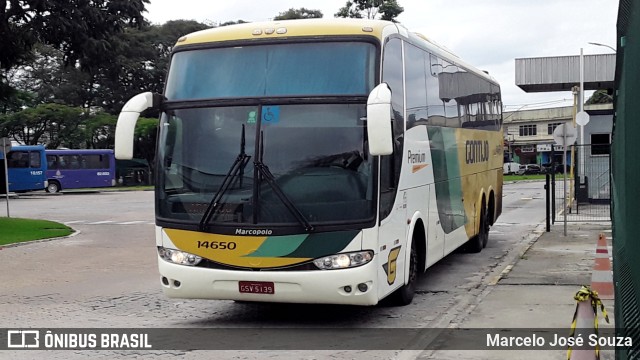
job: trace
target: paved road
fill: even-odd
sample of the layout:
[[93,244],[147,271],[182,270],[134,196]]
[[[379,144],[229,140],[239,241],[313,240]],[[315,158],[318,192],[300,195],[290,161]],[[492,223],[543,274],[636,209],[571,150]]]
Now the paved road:
[[[296,327],[304,326],[388,328],[442,328],[465,319],[476,305],[477,298],[500,273],[536,235],[544,218],[544,193],[540,181],[505,185],[503,201],[503,214],[491,231],[489,245],[479,254],[452,254],[434,266],[420,279],[413,304],[405,307],[357,307],[314,305],[248,304],[229,301],[171,300],[164,297],[160,290],[154,245],[153,192],[109,192],[67,195],[38,194],[11,199],[11,216],[49,219],[65,223],[80,231],[78,235],[65,239],[4,248],[0,253],[0,282],[4,284],[0,297],[0,316],[2,327],[137,327],[153,328],[184,327]],[[248,352],[225,351],[216,353],[216,358],[311,358],[326,357],[349,358],[411,358],[413,352],[382,351],[372,352]],[[67,352],[46,353],[48,358],[93,357],[128,357],[131,352]],[[173,358],[176,354],[196,359],[204,355],[200,351],[142,352],[145,358]],[[17,352],[10,355],[17,358],[33,358],[35,352]]]

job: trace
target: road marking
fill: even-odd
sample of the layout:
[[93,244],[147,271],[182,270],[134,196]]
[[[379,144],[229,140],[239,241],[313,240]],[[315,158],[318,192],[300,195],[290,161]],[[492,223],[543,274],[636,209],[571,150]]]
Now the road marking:
[[96,222],[88,223],[88,225],[94,225],[107,224],[114,223],[114,221],[100,221]]
[[117,225],[128,225],[144,223],[147,221],[128,221],[130,222],[125,222],[117,223]]
[[80,223],[84,223],[86,221],[84,220],[79,220],[77,221],[72,221],[64,222],[65,225],[72,224]]
[[493,286],[497,285],[499,281],[507,275],[513,268],[514,264],[510,264],[499,274],[496,276],[494,278],[488,285]]

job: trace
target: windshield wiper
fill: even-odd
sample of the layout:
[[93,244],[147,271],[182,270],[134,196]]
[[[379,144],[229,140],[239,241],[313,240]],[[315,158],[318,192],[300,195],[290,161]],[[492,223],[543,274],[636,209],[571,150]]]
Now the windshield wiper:
[[275,178],[266,164],[262,161],[264,150],[263,146],[262,131],[261,134],[260,144],[261,144],[259,155],[260,153],[259,159],[254,161],[254,166],[257,171],[257,173],[262,175],[277,196],[283,203],[287,209],[291,212],[299,223],[304,226],[305,231],[309,232],[313,231],[313,227],[296,206],[282,190],[275,180]]
[[233,183],[236,177],[240,174],[240,186],[242,186],[242,182],[244,175],[244,170],[251,157],[245,154],[245,125],[242,124],[240,152],[230,168],[218,190],[207,207],[199,224],[199,230],[204,231],[208,223],[221,203],[220,201],[226,192]]

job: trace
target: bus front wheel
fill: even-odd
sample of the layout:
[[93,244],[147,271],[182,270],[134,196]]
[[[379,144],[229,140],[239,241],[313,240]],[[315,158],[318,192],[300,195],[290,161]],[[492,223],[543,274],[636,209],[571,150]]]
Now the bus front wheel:
[[55,193],[59,191],[60,189],[60,184],[56,181],[49,181],[48,184],[47,188],[46,186],[46,191],[49,193]]
[[403,285],[392,294],[390,299],[392,304],[398,306],[404,306],[408,305],[412,302],[415,292],[418,274],[418,254],[416,246],[415,239],[412,242],[409,267],[409,275],[407,284]]

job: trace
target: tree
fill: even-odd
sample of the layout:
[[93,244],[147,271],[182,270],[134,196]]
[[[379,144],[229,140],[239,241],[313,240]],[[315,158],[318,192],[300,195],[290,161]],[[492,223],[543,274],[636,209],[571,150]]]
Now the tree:
[[52,102],[81,107],[89,107],[88,103],[93,96],[91,86],[87,85],[91,80],[91,75],[81,71],[77,66],[64,66],[64,55],[62,51],[51,46],[38,43],[33,48],[32,57],[30,61],[7,72],[9,74],[7,83],[16,90],[31,94],[34,104],[47,103]]
[[7,135],[19,142],[29,145],[46,144],[51,148],[56,148],[62,145],[72,148],[77,148],[84,143],[84,137],[82,131],[79,127],[82,121],[83,110],[80,108],[57,104],[41,104],[35,107],[30,108],[5,116],[5,124]]
[[340,8],[338,12],[334,15],[337,17],[348,18],[359,18],[376,19],[380,15],[379,19],[384,20],[395,21],[395,18],[401,14],[405,9],[399,5],[396,0],[348,0],[344,7]]
[[36,42],[50,45],[62,51],[65,65],[78,65],[84,71],[91,73],[96,66],[109,60],[113,49],[108,40],[112,35],[122,31],[125,27],[140,26],[146,23],[142,14],[145,9],[144,4],[150,0],[94,0],[90,1],[74,0],[0,0],[0,43],[0,69],[3,73],[0,79],[0,103],[6,101],[16,93],[7,82],[4,72],[18,65],[23,64],[33,56],[32,49]]
[[[112,41],[117,42],[119,51],[111,56],[111,62],[102,68],[96,81],[100,90],[95,100],[95,104],[110,114],[118,114],[125,102],[138,93],[148,91],[159,93],[163,90],[169,64],[169,57],[176,42],[180,37],[193,32],[209,28],[209,26],[195,21],[187,20],[167,21],[165,24],[148,26],[141,29],[129,29],[115,37]],[[157,116],[155,113],[148,116]]]
[[86,148],[103,149],[112,148],[114,144],[115,127],[117,122],[117,116],[102,112],[91,115],[84,124],[84,137],[86,144]]
[[586,102],[585,104],[589,105],[590,104],[600,104],[613,103],[613,97],[610,95],[608,90],[596,90],[592,95]]
[[300,19],[321,18],[324,16],[320,10],[312,10],[304,8],[295,9],[291,8],[284,12],[280,12],[278,16],[274,17],[274,20],[283,20]]
[[240,19],[241,20],[233,21],[229,21],[222,23],[216,26],[220,27],[232,25],[239,24],[249,23],[248,22]]

